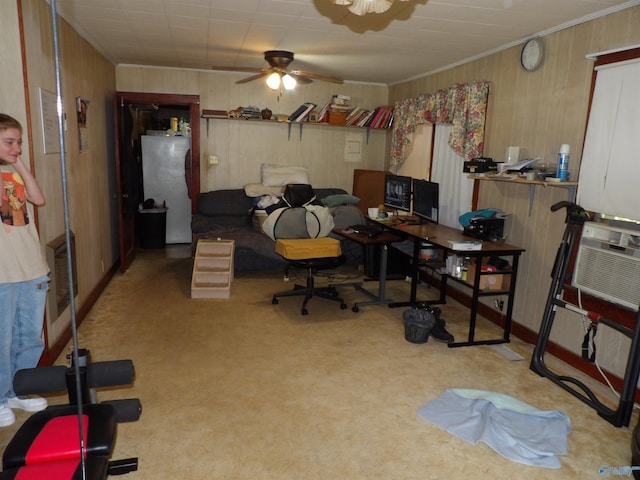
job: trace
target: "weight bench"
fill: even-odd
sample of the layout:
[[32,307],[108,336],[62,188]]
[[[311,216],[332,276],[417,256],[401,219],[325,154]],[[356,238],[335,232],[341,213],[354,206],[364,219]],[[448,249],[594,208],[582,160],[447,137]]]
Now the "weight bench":
[[110,475],[118,475],[137,470],[138,458],[110,461],[115,444],[118,422],[138,421],[142,406],[137,398],[96,403],[94,388],[127,385],[133,383],[134,373],[133,363],[129,360],[92,363],[86,363],[89,355],[85,350],[83,357],[84,365],[80,367],[80,396],[82,400],[82,414],[84,465],[86,476],[82,472],[79,411],[75,368],[58,366],[19,370],[14,379],[14,391],[19,395],[50,393],[67,390],[70,404],[52,406],[29,417],[12,438],[3,453],[0,480],[29,480],[33,479],[62,480],[101,480]]

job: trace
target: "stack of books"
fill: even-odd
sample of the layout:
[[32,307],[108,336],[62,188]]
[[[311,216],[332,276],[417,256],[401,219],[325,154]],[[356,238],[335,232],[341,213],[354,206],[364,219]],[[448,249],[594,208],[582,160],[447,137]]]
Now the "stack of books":
[[378,106],[373,112],[363,126],[366,126],[372,128],[389,128],[393,120],[393,107],[387,106]]
[[335,94],[332,97],[328,110],[327,120],[329,123],[345,125],[346,123],[347,114],[352,110],[351,103],[351,97],[347,95]]
[[354,126],[374,128],[388,128],[391,126],[393,119],[393,107],[387,106],[381,106],[371,110],[358,107],[354,108],[348,115],[346,121],[346,126]]
[[311,102],[306,102],[298,107],[289,117],[289,121],[295,123],[303,122],[316,107],[317,105]]

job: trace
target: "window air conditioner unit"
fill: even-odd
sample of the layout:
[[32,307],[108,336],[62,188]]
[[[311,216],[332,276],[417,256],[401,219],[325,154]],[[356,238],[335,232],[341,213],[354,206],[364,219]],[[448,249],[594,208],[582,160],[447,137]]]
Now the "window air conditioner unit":
[[585,292],[606,300],[637,311],[640,304],[640,231],[630,230],[595,222],[585,222],[577,255],[573,278],[573,286]]

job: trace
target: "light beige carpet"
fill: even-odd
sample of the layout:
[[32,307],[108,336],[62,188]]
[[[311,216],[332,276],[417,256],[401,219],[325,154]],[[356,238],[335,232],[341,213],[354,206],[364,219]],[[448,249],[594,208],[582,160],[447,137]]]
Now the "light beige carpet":
[[[191,258],[180,258],[170,250],[140,251],[129,272],[115,277],[79,329],[80,346],[91,350],[93,361],[132,358],[138,375],[133,387],[98,392],[99,399],[140,397],[144,410],[139,422],[120,425],[114,459],[136,456],[140,458],[140,470],[121,478],[135,480],[184,479],[362,480],[385,479],[493,479],[534,478],[557,479],[599,478],[599,466],[630,466],[630,428],[614,428],[593,410],[528,368],[532,347],[514,339],[508,348],[525,358],[514,362],[487,346],[452,349],[431,340],[422,346],[405,342],[401,308],[363,307],[357,314],[319,298],[309,302],[309,316],[300,316],[300,297],[282,299],[278,305],[271,305],[271,293],[293,287],[277,272],[236,274],[229,300],[190,300]],[[508,394],[543,410],[559,410],[570,416],[569,454],[561,457],[562,469],[550,470],[526,466],[507,460],[482,444],[474,446],[418,418],[417,408],[452,387],[488,390]],[[441,308],[449,329],[459,340],[467,336],[468,310],[452,301]],[[477,338],[500,337],[499,328],[479,318]],[[408,297],[409,284],[402,281],[389,282],[389,294],[398,300]],[[28,414],[19,412],[17,425],[0,429],[0,444],[2,448]],[[342,292],[349,305],[367,299],[350,288]],[[437,294],[421,285],[420,297]],[[51,403],[62,403],[66,397],[51,397]],[[352,269],[341,270],[346,275],[356,274]]]

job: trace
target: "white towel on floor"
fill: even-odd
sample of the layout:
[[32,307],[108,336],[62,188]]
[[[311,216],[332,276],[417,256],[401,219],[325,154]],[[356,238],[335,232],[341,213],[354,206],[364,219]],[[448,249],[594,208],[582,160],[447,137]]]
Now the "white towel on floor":
[[562,467],[557,455],[567,454],[567,437],[571,427],[569,417],[560,411],[541,411],[508,395],[480,390],[458,389],[448,389],[443,394],[424,405],[418,411],[418,415],[425,420],[475,445],[479,442],[485,443],[495,451],[506,458],[523,464],[556,469]]

